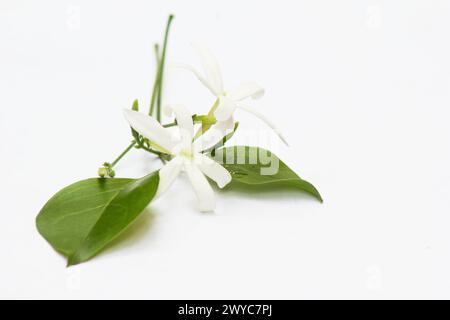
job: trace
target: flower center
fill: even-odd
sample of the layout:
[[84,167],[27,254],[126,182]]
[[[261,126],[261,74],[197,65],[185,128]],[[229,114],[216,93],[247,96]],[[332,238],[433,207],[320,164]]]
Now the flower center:
[[185,157],[189,159],[192,159],[193,158],[193,154],[191,150],[192,149],[185,148],[187,149],[183,149],[180,154]]

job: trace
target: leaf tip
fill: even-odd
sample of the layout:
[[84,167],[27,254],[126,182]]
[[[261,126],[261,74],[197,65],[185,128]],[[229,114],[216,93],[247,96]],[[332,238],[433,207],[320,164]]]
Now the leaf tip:
[[69,256],[67,260],[66,268],[68,268],[77,264],[79,263],[72,257],[74,256]]
[[81,263],[87,261],[85,260],[89,260],[89,258],[83,258],[83,255],[79,253],[81,252],[78,250],[69,255],[67,255],[67,263],[66,267],[69,267],[80,264]]
[[318,188],[315,188],[311,183],[312,188],[313,188],[312,192],[310,192],[322,205],[324,202],[324,201],[321,195],[317,189]]

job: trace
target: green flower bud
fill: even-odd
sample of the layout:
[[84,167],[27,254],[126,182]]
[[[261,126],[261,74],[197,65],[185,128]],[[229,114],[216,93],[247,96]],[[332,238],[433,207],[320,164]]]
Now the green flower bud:
[[112,178],[114,178],[116,173],[115,172],[114,170],[110,169],[108,173],[108,175]]
[[108,170],[106,168],[102,167],[98,169],[98,175],[102,178],[103,178],[108,174]]
[[136,101],[135,99],[132,105],[132,110],[135,111],[139,111],[139,106],[137,98]]

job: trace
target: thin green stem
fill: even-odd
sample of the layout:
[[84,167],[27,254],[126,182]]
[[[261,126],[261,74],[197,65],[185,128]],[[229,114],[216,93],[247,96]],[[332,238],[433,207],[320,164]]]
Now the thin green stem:
[[[167,44],[170,27],[174,16],[170,15],[167,22],[164,38],[163,49],[160,56],[159,44],[154,44],[154,50],[156,61],[156,73],[152,91],[151,99],[148,114],[152,117],[155,112],[155,102],[156,104],[156,113],[157,119],[161,124],[161,103],[162,83]],[[164,164],[171,156],[147,147],[140,141],[140,137],[138,135],[125,150],[111,163],[105,163],[104,166],[99,169],[99,175],[102,177],[108,175],[113,178],[115,174],[112,168],[134,147],[143,149],[158,156]],[[138,106],[137,101],[134,101],[132,109],[138,111]],[[176,126],[176,122],[166,125],[166,127]]]
[[136,141],[134,141],[117,157],[111,164],[111,168],[115,166],[131,149],[136,145]]
[[177,123],[175,120],[174,122],[167,124],[163,125],[164,128],[167,128],[172,127],[177,125]]
[[216,99],[215,103],[214,104],[208,113],[206,117],[208,119],[214,119],[214,122],[210,123],[212,122],[206,123],[208,122],[203,122],[201,127],[198,130],[194,137],[194,140],[201,136],[203,134],[214,124],[215,120],[214,113],[218,107],[219,105],[219,99]]
[[216,123],[217,121],[214,116],[208,115],[194,115],[192,118],[194,123],[201,123],[207,125],[212,125]]
[[166,164],[167,161],[164,159],[162,155],[160,155],[159,158],[163,164]]
[[147,147],[142,145],[143,146],[140,146],[138,147],[146,151],[159,156],[163,154],[163,153],[160,152]]
[[152,116],[154,112],[156,98],[158,91],[159,83],[158,79],[159,79],[160,60],[159,49],[159,45],[155,43],[154,48],[156,60],[156,73],[152,91],[151,100],[149,110],[149,115]]
[[[207,115],[193,115],[192,118],[193,123],[200,123],[204,124],[211,125],[215,124],[217,122],[215,118]],[[167,128],[172,127],[178,125],[177,121],[176,120],[172,122],[164,125],[162,126],[165,128]]]
[[157,155],[161,161],[162,161],[164,165],[166,162],[165,156],[167,156],[166,154],[158,151],[153,150],[144,146],[141,146],[139,147],[146,151],[151,153]]
[[168,19],[164,37],[163,48],[162,52],[159,66],[158,81],[158,86],[157,107],[157,117],[156,117],[159,122],[161,122],[161,100],[162,96],[163,78],[164,68],[166,53],[168,37],[171,24],[172,21],[174,17],[173,15],[170,15]]
[[160,44],[156,43],[154,45],[154,52],[156,60],[157,67],[159,68],[159,66],[161,59],[159,51],[159,45]]

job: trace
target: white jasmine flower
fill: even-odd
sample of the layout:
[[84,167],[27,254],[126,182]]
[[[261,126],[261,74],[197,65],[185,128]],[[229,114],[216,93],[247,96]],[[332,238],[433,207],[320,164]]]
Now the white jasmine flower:
[[203,151],[213,146],[224,137],[217,134],[218,130],[214,128],[193,141],[194,131],[194,127],[191,115],[186,109],[180,106],[165,107],[165,111],[168,116],[175,115],[179,130],[179,136],[175,136],[172,130],[164,127],[155,119],[145,114],[129,110],[124,111],[125,117],[132,128],[152,142],[157,144],[160,149],[174,157],[161,168],[159,172],[160,180],[156,196],[158,197],[167,190],[178,176],[183,169],[186,172],[199,201],[199,207],[200,211],[212,211],[215,207],[215,194],[205,175],[216,182],[221,189],[231,181],[231,175],[223,166],[201,153]]
[[[204,72],[204,77],[192,66],[183,64],[178,66],[186,69],[192,72],[200,81],[204,85],[205,85],[218,100],[218,103],[214,111],[214,116],[219,123],[232,119],[233,112],[238,108],[244,110],[254,115],[263,121],[276,132],[283,141],[287,144],[277,127],[263,115],[251,108],[239,104],[244,100],[248,98],[259,99],[264,95],[265,90],[255,82],[243,82],[238,87],[228,91],[224,89],[222,77],[219,64],[213,54],[206,48],[195,43],[193,46],[199,55]],[[232,130],[234,122],[230,121],[226,127],[228,131]]]

